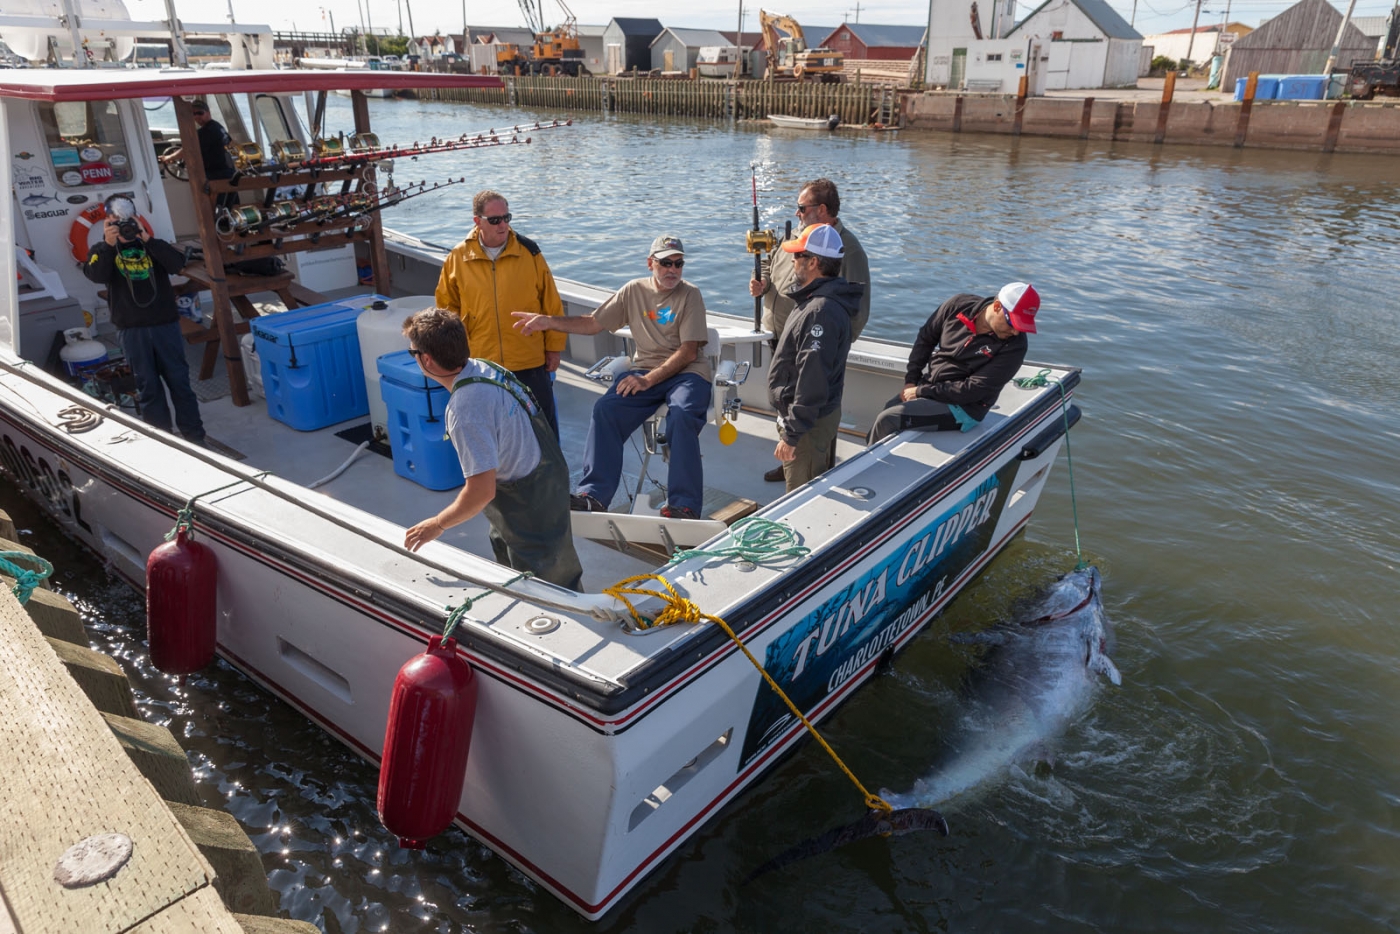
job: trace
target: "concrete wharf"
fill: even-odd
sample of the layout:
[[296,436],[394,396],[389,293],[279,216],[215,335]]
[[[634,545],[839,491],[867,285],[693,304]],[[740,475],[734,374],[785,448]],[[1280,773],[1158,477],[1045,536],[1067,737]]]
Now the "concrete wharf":
[[[0,934],[32,934],[116,932],[230,934],[317,934],[314,924],[278,918],[257,849],[235,820],[224,811],[202,807],[184,752],[169,731],[139,719],[130,685],[115,660],[91,649],[78,610],[44,583],[23,606],[10,590],[15,580],[0,575],[6,584],[0,593],[0,801]],[[33,553],[19,543],[11,517],[0,511],[0,551]]]

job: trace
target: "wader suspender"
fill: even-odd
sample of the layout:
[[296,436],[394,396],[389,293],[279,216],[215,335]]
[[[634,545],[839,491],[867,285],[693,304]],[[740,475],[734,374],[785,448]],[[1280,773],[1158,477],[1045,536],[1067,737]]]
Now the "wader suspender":
[[[540,414],[542,410],[529,388],[522,383],[507,369],[491,361],[479,360],[502,378],[500,380],[484,376],[471,376],[460,379],[452,385],[453,393],[460,387],[476,383],[490,384],[509,392],[522,406],[532,420],[536,414]],[[444,440],[449,438],[445,431]]]

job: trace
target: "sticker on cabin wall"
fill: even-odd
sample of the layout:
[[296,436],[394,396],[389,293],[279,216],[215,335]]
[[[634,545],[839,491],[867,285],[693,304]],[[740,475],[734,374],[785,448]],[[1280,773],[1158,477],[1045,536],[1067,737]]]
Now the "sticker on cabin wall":
[[103,158],[103,153],[100,149],[93,147],[82,148],[79,154],[81,161],[89,163],[96,162]]
[[69,171],[64,173],[61,177],[62,182],[66,185],[73,186],[79,185],[83,183],[83,176],[80,172],[74,171]]
[[113,153],[108,161],[111,166],[115,168],[124,168],[128,163],[128,159],[123,153]]
[[[838,692],[883,654],[929,610],[989,546],[1020,462],[1013,459],[969,492],[906,533],[905,542],[880,564],[849,581],[768,646],[762,665],[803,712],[809,715],[831,695]],[[741,768],[799,724],[776,693],[760,681],[741,754]]]
[[104,162],[96,162],[83,166],[80,173],[83,183],[92,185],[108,183],[113,180],[114,176],[111,166]]
[[63,207],[46,210],[33,210],[27,209],[22,213],[27,220],[36,220],[67,217],[73,208],[67,207]]
[[90,200],[87,195],[75,194],[67,197],[66,201],[71,204],[84,204]]
[[78,154],[74,149],[68,148],[50,150],[52,164],[57,168],[76,166],[82,164]]
[[12,183],[16,192],[31,191],[42,188],[47,187],[47,180],[45,174],[36,166],[31,166],[12,162]]

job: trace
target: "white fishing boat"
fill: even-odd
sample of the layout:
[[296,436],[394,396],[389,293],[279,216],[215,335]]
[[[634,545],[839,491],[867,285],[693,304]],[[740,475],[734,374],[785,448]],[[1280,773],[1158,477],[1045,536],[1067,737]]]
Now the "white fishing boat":
[[[217,182],[206,192],[193,165],[189,184],[160,174],[143,99],[170,96],[188,133],[190,98],[232,114],[240,97],[256,127],[230,127],[237,143],[311,139],[290,105],[291,94],[353,91],[357,120],[368,112],[358,94],[371,87],[472,86],[495,78],[363,71],[124,71],[32,69],[0,74],[0,189],[13,190],[0,212],[0,466],[63,526],[140,589],[147,559],[191,500],[197,537],[217,558],[218,654],[371,761],[381,757],[394,676],[446,623],[448,607],[470,606],[455,636],[480,685],[471,739],[456,823],[581,914],[598,919],[729,802],[759,781],[805,734],[729,637],[709,622],[638,630],[625,604],[601,590],[632,575],[656,574],[704,612],[724,619],[801,709],[817,722],[829,715],[913,636],[1027,524],[1074,412],[1065,401],[1079,380],[1077,370],[1049,366],[1049,385],[1008,387],[987,420],[969,433],[906,433],[866,448],[859,438],[902,381],[908,346],[867,338],[850,353],[838,465],[789,495],[761,480],[775,443],[766,407],[766,337],[747,320],[711,314],[707,350],[718,363],[717,418],[731,416],[739,438],[727,447],[705,431],[706,518],[691,522],[659,518],[647,479],[659,466],[633,459],[625,469],[639,488],[631,508],[574,517],[587,593],[574,594],[493,563],[485,519],[478,517],[413,554],[402,547],[405,528],[442,508],[446,495],[405,477],[390,458],[367,454],[344,467],[371,430],[365,406],[350,405],[329,424],[299,430],[247,393],[230,306],[221,303],[212,332],[190,322],[190,335],[222,349],[231,391],[201,406],[214,452],[150,428],[123,407],[93,397],[47,366],[57,333],[103,314],[104,302],[73,261],[89,233],[76,222],[111,193],[129,193],[158,236],[204,247],[206,279],[218,289],[224,244],[205,227]],[[345,235],[372,252],[377,288],[388,297],[431,294],[444,253],[413,238],[377,230],[378,219]],[[556,386],[565,454],[577,464],[593,401],[605,390],[588,372],[624,345],[608,334],[571,340]],[[745,500],[807,550],[804,558],[739,560],[704,554],[665,563],[673,546],[720,549],[734,543],[723,517]],[[306,348],[300,377],[312,402],[368,390],[353,330],[332,348],[348,366],[318,366]],[[316,284],[278,278],[276,294],[299,304],[334,299],[377,313],[350,269]],[[586,314],[609,293],[584,283],[559,281],[568,315]],[[282,405],[303,398],[284,380],[263,390]],[[654,617],[662,602],[641,597],[637,609]],[[253,176],[235,184],[263,190],[271,183]],[[285,373],[262,359],[264,379]]]
[[812,118],[770,114],[766,118],[776,126],[788,129],[827,131],[834,130],[840,125],[839,118],[835,114],[828,117],[816,117]]

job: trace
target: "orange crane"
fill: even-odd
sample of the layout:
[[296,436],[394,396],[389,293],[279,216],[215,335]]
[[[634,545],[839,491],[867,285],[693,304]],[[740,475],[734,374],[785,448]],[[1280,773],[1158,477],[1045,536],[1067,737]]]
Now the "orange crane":
[[[792,17],[760,10],[760,24],[767,52],[768,74],[772,77],[792,77],[801,82],[811,75],[827,83],[844,81],[843,68],[844,56],[842,52],[823,47],[808,49],[802,27]],[[780,37],[779,30],[788,34]]]
[[543,0],[539,0],[532,6],[529,0],[520,0],[521,8],[534,35],[535,40],[529,51],[528,67],[531,74],[564,74],[577,77],[583,67],[584,54],[579,41],[575,16],[563,0],[556,0],[565,17],[562,23],[549,30],[544,29],[542,6]]

